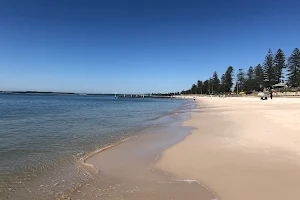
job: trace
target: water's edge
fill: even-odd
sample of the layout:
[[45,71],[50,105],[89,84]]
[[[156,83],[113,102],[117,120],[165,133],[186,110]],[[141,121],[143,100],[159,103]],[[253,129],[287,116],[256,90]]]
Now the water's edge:
[[[150,192],[143,195],[143,199],[153,199],[152,195],[155,195],[159,190],[164,198],[171,197],[174,192],[172,190],[180,185],[180,189],[178,189],[179,195],[189,195],[189,192],[193,192],[197,194],[189,199],[208,199],[219,200],[219,199],[216,193],[202,183],[196,180],[192,180],[188,179],[184,180],[180,180],[173,175],[155,167],[156,162],[160,159],[160,157],[164,151],[173,146],[185,140],[191,133],[190,131],[192,127],[183,126],[183,122],[189,120],[191,117],[191,111],[186,112],[176,113],[182,115],[187,114],[188,118],[180,120],[176,126],[180,125],[180,128],[185,128],[186,134],[183,134],[181,138],[178,138],[169,144],[163,147],[155,154],[157,154],[150,164],[152,174],[148,174],[143,172],[141,175],[148,177],[149,175],[148,179],[157,179],[157,181],[164,181],[170,184],[160,186],[160,189],[154,188],[156,183],[152,185],[148,183],[150,181],[146,180],[131,180],[131,177],[124,178],[122,173],[120,173],[124,182],[128,185],[132,184],[132,182],[136,185],[143,185],[144,189],[148,187],[152,190],[157,192]],[[126,153],[121,152],[116,150],[121,146],[136,148],[134,145],[144,140],[142,138],[156,133],[151,132],[147,132],[147,133],[133,137],[128,138],[119,142],[109,145],[106,147],[98,150],[88,155],[82,159],[83,164],[94,172],[101,174],[101,167],[97,168],[94,164],[90,164],[93,162],[91,158],[96,157],[95,160],[102,161],[104,163],[110,162],[108,161],[106,156],[102,157],[100,156],[106,153],[110,157],[127,157]],[[99,191],[95,194],[96,198],[99,195],[108,199],[123,199],[124,194],[118,194],[121,196],[117,196],[110,198],[107,196],[116,195],[116,193],[121,193],[122,189],[121,184],[117,184],[112,188],[119,187],[118,192],[115,189],[114,193],[104,193],[105,189]],[[140,195],[142,189],[135,191],[136,194],[132,194],[128,199],[137,199],[142,198],[138,195]],[[92,197],[95,189],[90,190],[89,186],[88,188],[80,188],[84,193],[84,195],[90,193]],[[160,127],[155,131],[172,131],[174,127],[168,128]],[[77,190],[72,194],[70,196],[79,198],[82,197],[80,193],[79,195]],[[123,170],[119,170],[117,171],[113,171],[114,176],[118,178],[119,171]],[[95,186],[96,184],[98,189],[102,184],[99,187],[99,182],[95,181]],[[109,183],[109,187],[108,189],[112,187],[113,183]],[[110,154],[110,151],[115,151],[119,153],[115,153]],[[119,180],[114,183],[123,183]],[[145,182],[147,182],[146,186],[142,184]],[[85,199],[91,199],[85,196],[84,200]],[[102,176],[105,176],[105,172],[103,172]],[[151,140],[147,142],[156,142]],[[138,151],[143,150],[139,149],[135,149]],[[135,176],[137,176],[138,172],[136,172]],[[131,168],[135,168],[132,165]],[[135,170],[139,170],[137,167]],[[132,191],[128,189],[128,191]]]
[[[117,146],[124,143],[136,138],[154,129],[159,129],[160,126],[164,126],[166,123],[163,118],[173,115],[177,112],[182,112],[178,110],[173,112],[166,115],[159,116],[151,120],[155,120],[154,126],[146,127],[146,126],[133,134],[129,134],[129,137],[122,137],[118,140],[114,142],[106,144],[101,146],[101,148],[94,151],[85,153],[82,155],[75,155],[73,159],[75,160],[74,165],[70,166],[68,165],[60,166],[63,168],[60,170],[51,171],[48,173],[42,174],[41,177],[37,176],[33,176],[29,173],[24,172],[23,176],[32,178],[32,181],[28,182],[21,182],[14,188],[8,188],[7,191],[4,184],[0,183],[0,197],[4,199],[39,199],[40,196],[43,196],[43,199],[50,199],[63,197],[65,193],[72,193],[82,187],[86,183],[94,178],[94,173],[99,173],[99,170],[85,161],[100,152],[104,152]],[[13,181],[18,180],[14,177],[9,177]],[[46,170],[48,166],[44,166]],[[183,105],[190,104],[187,103]]]

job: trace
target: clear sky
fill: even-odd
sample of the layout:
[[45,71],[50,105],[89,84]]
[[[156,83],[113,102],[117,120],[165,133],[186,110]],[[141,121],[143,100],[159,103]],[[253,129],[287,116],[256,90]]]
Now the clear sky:
[[230,64],[236,69],[240,68],[247,69],[250,65],[254,66],[262,62],[269,48],[275,52],[279,47],[289,56],[293,49],[300,46],[300,14],[299,10],[300,1],[284,0],[254,0],[248,1],[202,0],[164,0],[108,0],[104,1],[52,0],[18,0],[0,0],[0,90],[23,90],[116,93],[173,92],[188,88],[199,79],[208,79],[216,70],[220,76]]

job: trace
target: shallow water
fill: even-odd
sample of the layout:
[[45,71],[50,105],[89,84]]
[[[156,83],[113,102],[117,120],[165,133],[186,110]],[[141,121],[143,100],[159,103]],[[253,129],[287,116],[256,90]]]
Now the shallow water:
[[0,155],[1,159],[0,166],[0,198],[15,199],[30,198],[39,194],[44,195],[43,199],[50,198],[64,190],[68,190],[71,183],[79,185],[91,179],[91,174],[81,167],[78,160],[88,153],[100,148],[106,145],[143,132],[164,124],[164,116],[171,114],[188,105],[189,101],[173,99],[116,99],[110,96],[82,96],[60,95],[6,95],[0,94]]
[[205,200],[217,200],[218,198],[211,190],[199,182],[194,180],[178,180],[170,174],[167,174],[162,171],[155,168],[155,163],[163,150],[183,140],[189,133],[190,128],[180,126],[180,122],[188,118],[188,113],[182,112],[164,117],[165,124],[144,134],[139,137],[132,139],[114,147],[89,157],[86,162],[93,165],[96,169],[96,171],[91,168],[94,179],[68,195],[73,199],[83,199],[88,200],[97,199],[116,200],[120,199],[137,200],[160,200],[171,199],[175,200],[184,199],[196,200],[200,199]]

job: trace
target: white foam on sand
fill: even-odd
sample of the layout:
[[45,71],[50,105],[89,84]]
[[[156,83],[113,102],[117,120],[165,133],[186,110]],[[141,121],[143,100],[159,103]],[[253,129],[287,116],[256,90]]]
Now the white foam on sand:
[[198,183],[199,185],[200,183],[198,181],[190,179],[183,179],[185,180],[176,179],[176,181],[182,182],[186,182],[190,184],[194,182]]
[[219,200],[219,199],[216,193],[215,193],[210,189],[204,185],[199,182],[199,181],[192,179],[182,179],[184,180],[178,179],[174,179],[177,181],[181,182],[185,182],[189,184],[194,183],[196,183],[207,189],[209,191],[213,193],[213,194],[217,197],[211,200]]

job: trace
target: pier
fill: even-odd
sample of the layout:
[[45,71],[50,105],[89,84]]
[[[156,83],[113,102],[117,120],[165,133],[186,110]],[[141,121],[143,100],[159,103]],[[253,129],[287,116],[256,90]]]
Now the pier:
[[174,98],[173,96],[167,95],[159,95],[143,94],[116,94],[115,97],[118,98]]

